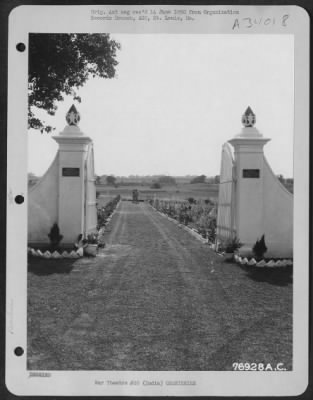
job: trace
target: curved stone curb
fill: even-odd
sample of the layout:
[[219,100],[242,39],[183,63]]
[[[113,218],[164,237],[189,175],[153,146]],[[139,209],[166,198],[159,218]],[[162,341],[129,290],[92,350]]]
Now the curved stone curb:
[[235,262],[241,265],[245,265],[259,267],[259,268],[266,267],[274,268],[292,266],[293,264],[293,260],[289,259],[283,259],[275,261],[273,260],[265,261],[264,259],[258,262],[253,258],[252,257],[249,261],[248,258],[239,256],[240,255],[235,254],[234,257]]

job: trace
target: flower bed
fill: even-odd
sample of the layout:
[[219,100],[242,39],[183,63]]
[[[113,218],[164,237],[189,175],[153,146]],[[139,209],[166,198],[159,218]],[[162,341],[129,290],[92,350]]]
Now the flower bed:
[[[186,219],[183,224],[177,215],[173,217],[173,212],[163,212],[167,210],[171,210],[171,207],[167,208],[159,208],[161,207],[156,208],[154,205],[155,199],[154,201],[150,200],[149,203],[161,216],[166,218],[177,225],[179,228],[183,229],[187,232],[203,243],[209,244],[210,247],[214,246],[214,243],[210,241],[211,236],[215,237],[215,227],[212,236],[207,234],[207,230],[197,229],[195,228],[195,224],[190,223],[186,224]],[[217,221],[213,221],[213,225],[211,221],[211,226],[215,226],[214,224]],[[178,204],[184,202],[176,202],[176,208]],[[167,201],[161,200],[162,203],[171,201]]]
[[120,195],[117,195],[114,199],[110,200],[106,205],[102,207],[97,209],[97,227],[98,231],[108,223],[112,217],[112,215],[115,210],[117,205],[121,199]]
[[200,236],[208,242],[214,242],[216,233],[216,215],[214,203],[210,200],[194,200],[194,199],[175,201],[177,200],[161,200],[156,198],[156,199],[148,201],[157,211],[175,221],[179,224],[187,227]]

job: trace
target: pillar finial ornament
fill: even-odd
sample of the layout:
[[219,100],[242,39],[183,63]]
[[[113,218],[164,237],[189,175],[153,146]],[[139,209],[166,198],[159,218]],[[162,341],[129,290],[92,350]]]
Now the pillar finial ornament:
[[66,120],[68,124],[68,125],[73,126],[77,126],[80,120],[80,114],[77,110],[74,104],[73,104],[68,111],[66,115]]
[[253,127],[256,121],[256,117],[249,105],[242,117],[242,122],[244,126],[245,127]]

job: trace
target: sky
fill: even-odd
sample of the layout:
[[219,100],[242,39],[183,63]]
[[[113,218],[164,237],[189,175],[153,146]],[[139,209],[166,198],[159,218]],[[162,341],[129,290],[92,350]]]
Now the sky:
[[[66,126],[65,114],[74,102],[81,115],[80,129],[94,141],[95,171],[97,175],[110,174],[119,176],[164,174],[169,175],[200,175],[213,176],[219,174],[222,145],[242,130],[241,116],[249,105],[256,115],[256,127],[264,136],[272,139],[263,150],[275,174],[282,174],[286,177],[293,177],[294,63],[293,36],[289,35],[135,34],[111,34],[112,38],[120,42],[121,48],[117,55],[118,64],[116,77],[112,79],[91,78],[79,92],[83,102],[77,103],[70,97],[59,103],[57,113],[52,117],[41,110],[36,114],[56,127],[55,136]],[[42,134],[38,131],[30,130],[28,136],[28,170],[40,176],[47,170],[54,158],[58,147],[51,134]]]

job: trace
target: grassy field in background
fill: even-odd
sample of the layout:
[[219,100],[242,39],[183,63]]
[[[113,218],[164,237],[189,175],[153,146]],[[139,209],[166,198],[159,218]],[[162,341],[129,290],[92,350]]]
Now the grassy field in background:
[[164,186],[160,189],[153,189],[149,186],[134,185],[128,186],[129,185],[115,187],[107,185],[97,185],[96,188],[97,192],[104,198],[111,199],[117,195],[121,195],[122,199],[131,199],[133,190],[138,188],[139,194],[139,200],[148,200],[156,197],[160,199],[185,200],[191,197],[195,199],[210,199],[217,202],[218,194],[218,189],[219,185],[215,184],[204,184],[200,183],[198,184],[180,184],[169,186]]

